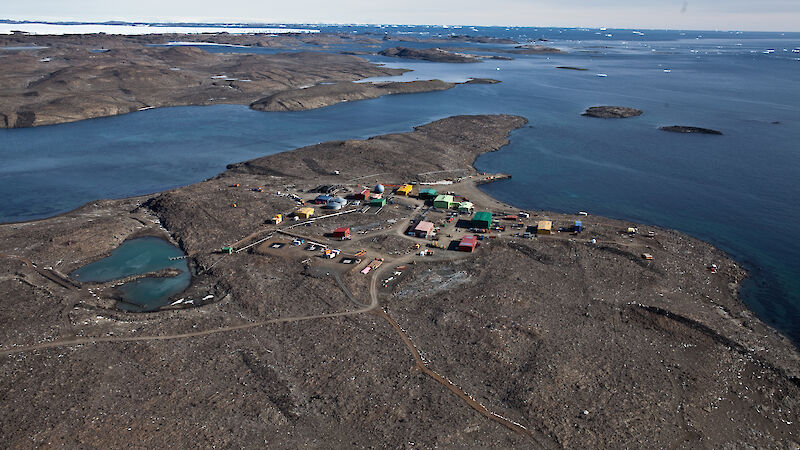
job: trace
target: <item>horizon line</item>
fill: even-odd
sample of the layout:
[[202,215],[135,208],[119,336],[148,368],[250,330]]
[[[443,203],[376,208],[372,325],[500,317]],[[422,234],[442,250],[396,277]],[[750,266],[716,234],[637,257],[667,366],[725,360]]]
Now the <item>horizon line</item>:
[[755,33],[796,33],[800,35],[800,31],[782,31],[730,29],[652,28],[630,28],[583,26],[552,26],[544,25],[540,26],[504,25],[449,24],[436,24],[384,23],[371,23],[317,22],[237,22],[233,21],[219,22],[206,22],[194,20],[172,21],[134,21],[114,19],[102,20],[85,20],[63,19],[56,20],[30,19],[13,19],[1,18],[0,23],[60,25],[68,26],[73,25],[106,25],[113,26],[136,25],[161,25],[200,24],[214,27],[233,26],[241,26],[241,28],[266,28],[270,26],[291,25],[332,26],[384,26],[435,27],[445,28],[456,27],[476,27],[537,28],[601,30],[604,28],[614,30],[676,31],[687,31]]

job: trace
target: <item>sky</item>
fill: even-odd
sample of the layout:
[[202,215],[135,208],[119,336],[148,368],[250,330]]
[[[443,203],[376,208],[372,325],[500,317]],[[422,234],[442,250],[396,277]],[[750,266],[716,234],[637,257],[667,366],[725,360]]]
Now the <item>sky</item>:
[[332,23],[417,24],[591,27],[656,29],[737,30],[800,32],[800,0],[511,0],[372,0],[237,0],[233,2],[198,0],[29,0],[25,1],[7,1],[0,10],[0,19],[103,21],[109,20],[163,22],[187,21],[257,23]]

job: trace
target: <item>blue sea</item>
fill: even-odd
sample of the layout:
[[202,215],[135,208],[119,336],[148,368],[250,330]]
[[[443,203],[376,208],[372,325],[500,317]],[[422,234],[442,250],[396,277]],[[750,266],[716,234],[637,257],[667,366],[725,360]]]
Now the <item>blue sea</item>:
[[[373,62],[414,70],[394,79],[408,80],[437,78],[460,82],[472,77],[489,77],[503,81],[495,85],[462,85],[445,92],[392,96],[337,105],[314,111],[282,113],[254,112],[243,106],[180,107],[151,110],[121,116],[31,129],[0,130],[0,221],[21,221],[51,216],[98,198],[114,198],[154,192],[203,180],[225,169],[227,164],[333,139],[363,138],[382,133],[408,131],[414,126],[456,114],[509,113],[527,117],[530,125],[512,133],[510,146],[477,159],[478,170],[512,173],[512,179],[484,187],[493,196],[522,208],[591,213],[677,229],[719,246],[750,271],[751,277],[743,283],[742,298],[758,316],[800,344],[800,245],[793,229],[800,221],[800,58],[800,33],[477,27],[393,26],[314,26],[324,32],[342,32],[373,37],[446,37],[455,34],[507,37],[526,43],[541,39],[567,53],[546,55],[510,55],[514,61],[489,60],[478,64],[446,64],[368,56]],[[580,115],[588,106],[619,105],[643,109],[643,116],[621,120],[592,119]],[[691,125],[721,130],[722,136],[672,134],[658,129],[662,125]],[[427,44],[389,41],[375,48],[349,44],[323,51],[377,50],[392,46],[431,47]],[[514,45],[447,43],[438,47],[479,47],[485,55]],[[268,53],[275,50],[203,46],[207,51]],[[556,66],[583,67],[586,71],[562,70]]]

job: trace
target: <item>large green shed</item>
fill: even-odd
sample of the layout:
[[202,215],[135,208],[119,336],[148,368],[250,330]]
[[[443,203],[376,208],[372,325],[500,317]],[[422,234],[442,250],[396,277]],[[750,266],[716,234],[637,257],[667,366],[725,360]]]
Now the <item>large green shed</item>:
[[472,223],[474,227],[479,228],[486,228],[486,229],[490,228],[492,221],[492,214],[489,212],[478,212],[473,215],[472,219]]
[[424,199],[431,198],[435,198],[437,195],[437,191],[436,189],[428,188],[424,188],[426,189],[421,189],[419,192],[419,197]]

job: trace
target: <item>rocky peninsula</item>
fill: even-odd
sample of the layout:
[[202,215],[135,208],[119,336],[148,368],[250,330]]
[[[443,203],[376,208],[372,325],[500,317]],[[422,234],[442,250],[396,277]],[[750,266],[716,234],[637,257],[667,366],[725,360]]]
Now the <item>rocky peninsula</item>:
[[[55,124],[116,115],[154,108],[173,106],[227,104],[251,105],[255,109],[272,111],[312,109],[340,102],[372,98],[390,94],[426,92],[447,89],[454,85],[434,80],[405,83],[357,84],[351,82],[366,78],[399,75],[408,70],[381,67],[355,55],[368,52],[311,52],[309,48],[327,49],[344,44],[374,45],[383,41],[372,38],[334,34],[271,36],[220,34],[176,35],[108,36],[102,34],[53,36],[17,35],[0,36],[0,49],[31,46],[29,51],[0,52],[0,87],[4,94],[0,99],[0,128],[17,128]],[[478,56],[437,49],[416,50],[399,47],[380,52],[385,55],[445,62],[478,62],[484,59],[510,59],[502,56]],[[187,44],[286,49],[294,52],[270,54],[208,52]],[[463,37],[454,40],[466,42],[471,41]]]
[[472,78],[465,82],[459,83],[452,83],[439,80],[420,80],[408,82],[344,82],[329,84],[322,84],[300,89],[287,90],[256,101],[249,106],[253,109],[264,111],[296,111],[316,109],[344,102],[377,98],[385,95],[406,94],[440,91],[449,89],[459,84],[496,84],[500,81],[486,78]]
[[458,83],[450,83],[439,80],[421,80],[408,82],[357,83],[351,82],[342,82],[331,84],[320,84],[306,88],[283,91],[255,101],[249,106],[253,109],[264,111],[297,111],[315,109],[343,102],[377,98],[385,95],[419,93],[446,90],[453,87]]
[[47,125],[127,113],[156,107],[229,103],[247,105],[269,93],[274,93],[324,82],[351,81],[373,76],[399,75],[406,70],[379,67],[361,58],[339,54],[302,52],[268,55],[232,53],[212,53],[193,47],[143,47],[136,49],[116,49],[95,53],[86,48],[74,49],[54,49],[15,53],[12,58],[4,54],[0,64],[0,86],[5,94],[0,99],[0,127],[8,128]]
[[628,118],[638,116],[644,112],[641,110],[629,107],[617,106],[595,106],[587,109],[582,115],[584,116],[600,118]]
[[[797,447],[800,430],[800,358],[793,345],[750,313],[736,296],[744,271],[720,250],[674,231],[593,216],[519,210],[490,198],[476,186],[496,176],[477,173],[472,164],[484,152],[502,150],[511,131],[527,123],[521,116],[454,116],[405,132],[358,140],[328,142],[236,164],[218,176],[196,184],[149,196],[93,202],[68,214],[34,222],[0,225],[0,378],[4,387],[0,433],[9,448],[44,445],[119,447],[130,445],[241,447],[263,442],[267,447],[365,447],[412,442],[419,447],[749,447],[766,448]],[[85,287],[56,277],[102,257],[125,240],[143,233],[160,234],[187,252],[193,272],[192,286],[180,296],[201,306],[139,314],[114,310],[105,290],[90,294]],[[379,182],[388,185],[416,182],[410,197],[386,192],[390,202],[382,206],[349,206],[334,215],[318,209],[310,222],[265,223],[276,213],[291,214],[323,184],[349,196]],[[418,195],[422,187],[435,187],[470,199],[476,210],[493,212],[506,231],[491,231],[473,253],[449,249],[470,234],[469,216],[431,210]],[[290,242],[299,238],[340,249],[358,264],[329,259]],[[441,226],[437,244],[407,234],[407,228],[423,218]],[[553,222],[553,234],[522,236],[541,219]],[[329,234],[338,227],[350,227],[352,240],[341,241]],[[580,235],[567,231],[577,218],[584,223]],[[243,250],[229,254],[218,251],[225,245]]]

